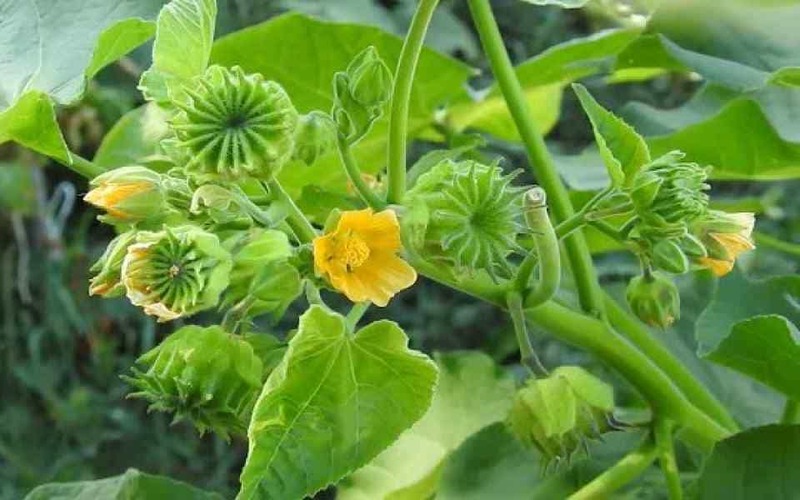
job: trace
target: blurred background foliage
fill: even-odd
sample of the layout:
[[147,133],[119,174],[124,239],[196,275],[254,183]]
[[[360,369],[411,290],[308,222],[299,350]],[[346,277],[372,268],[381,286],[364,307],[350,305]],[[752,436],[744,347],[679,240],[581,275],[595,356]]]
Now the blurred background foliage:
[[[40,483],[88,479],[118,474],[131,467],[180,479],[230,497],[235,492],[247,445],[242,440],[227,444],[211,434],[200,438],[188,424],[171,425],[166,415],[146,413],[145,403],[124,399],[128,389],[119,378],[138,356],[179,325],[158,326],[123,299],[105,300],[87,297],[87,270],[113,235],[94,220],[96,213],[77,200],[86,184],[70,172],[16,146],[0,145],[0,405],[0,498],[16,499]],[[515,364],[516,347],[509,322],[501,311],[425,280],[382,311],[370,311],[371,316],[396,318],[410,335],[414,347],[428,351],[483,350],[501,364]],[[636,26],[639,7],[632,2],[598,1],[582,11],[533,6],[518,0],[497,0],[492,3],[514,61],[523,62],[551,46],[612,26]],[[143,103],[135,85],[149,62],[149,46],[144,46],[102,72],[80,102],[60,111],[59,120],[71,149],[92,158],[105,134],[127,112]],[[685,305],[682,320],[663,336],[677,354],[733,408],[737,417],[748,424],[769,422],[778,411],[778,397],[742,377],[700,361],[694,353],[694,321],[710,300],[710,279],[696,275],[681,281]],[[257,0],[219,0],[218,36],[250,26],[291,9],[328,20],[367,24],[402,36],[417,3],[412,0],[288,0],[269,2]],[[760,213],[759,230],[789,242],[800,242],[800,199],[795,181],[771,182],[729,182],[718,186],[718,204],[733,210],[751,210]],[[667,74],[643,81],[633,80],[607,86],[600,76],[591,91],[613,109],[633,100],[666,109],[684,104],[699,87],[695,77]],[[482,70],[487,68],[463,1],[444,0],[432,24],[428,45]],[[462,491],[460,480],[469,474],[471,446],[488,450],[504,440],[496,426],[485,429],[465,443],[443,475],[443,498],[500,498],[501,492]],[[590,129],[572,92],[565,92],[560,105],[561,119],[548,136],[553,151],[576,154],[593,141]],[[800,249],[761,235],[759,250],[745,257],[743,267],[753,276],[795,273]],[[558,481],[591,477],[631,446],[631,435],[611,439],[577,466],[555,477],[551,494],[558,491]],[[545,365],[582,364],[611,380],[617,379],[586,355],[538,334],[535,342]],[[613,293],[621,294],[627,279],[637,271],[632,258],[613,254],[598,256],[601,279]],[[646,476],[627,492],[634,498],[655,498],[661,479],[658,473]],[[510,142],[491,140],[488,151],[507,156],[511,165],[524,162],[521,147]],[[637,405],[629,389],[617,383],[622,404]],[[285,319],[280,332],[292,327],[302,309],[299,304]],[[533,464],[518,476],[536,481]],[[414,152],[417,157],[428,149],[422,145]],[[474,81],[480,87],[487,72]]]

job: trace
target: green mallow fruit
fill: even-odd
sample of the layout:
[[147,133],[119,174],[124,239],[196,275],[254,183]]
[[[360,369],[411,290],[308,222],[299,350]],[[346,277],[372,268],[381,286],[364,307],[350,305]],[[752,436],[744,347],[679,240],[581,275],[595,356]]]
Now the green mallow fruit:
[[638,318],[648,325],[661,328],[665,328],[673,324],[680,316],[680,297],[678,289],[671,279],[658,272],[648,272],[641,276],[634,277],[629,283],[626,294],[627,301],[631,309]]
[[248,341],[225,332],[220,326],[203,327],[192,325],[183,327],[169,336],[159,345],[141,356],[132,370],[132,375],[122,377],[137,390],[128,397],[147,399],[151,404],[149,409],[173,413],[176,420],[191,420],[202,435],[209,429],[228,439],[231,434],[245,434],[250,414],[263,382],[264,371],[262,361]]

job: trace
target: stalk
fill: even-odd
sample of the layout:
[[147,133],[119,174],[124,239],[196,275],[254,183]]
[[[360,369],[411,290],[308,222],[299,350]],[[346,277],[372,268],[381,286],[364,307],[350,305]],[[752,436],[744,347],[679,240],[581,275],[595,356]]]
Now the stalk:
[[283,188],[277,180],[273,178],[266,183],[271,193],[275,196],[277,200],[285,205],[289,211],[287,221],[301,243],[310,243],[316,238],[317,232],[313,226],[297,206],[289,195]]
[[[523,91],[515,73],[514,68],[504,46],[502,37],[493,15],[489,0],[468,0],[468,4],[481,41],[503,95],[525,146],[530,165],[537,180],[547,193],[555,223],[570,219],[575,212],[569,199],[567,190],[560,179],[541,133],[537,129]],[[603,303],[591,258],[585,239],[580,231],[574,231],[565,241],[565,249],[576,284],[582,309],[590,314],[603,315]]]
[[406,191],[406,144],[411,93],[416,69],[426,33],[434,12],[439,0],[420,0],[401,51],[395,76],[389,119],[388,160],[388,185],[387,202],[392,203],[400,203]]
[[338,142],[338,148],[343,166],[350,181],[362,199],[367,205],[375,210],[379,211],[385,208],[386,203],[371,190],[364,181],[357,163],[350,146],[344,138],[339,135]]
[[656,418],[653,430],[660,463],[667,485],[669,500],[683,500],[683,494],[679,471],[676,460],[674,449],[671,423],[667,420],[662,418]]
[[588,500],[606,498],[612,493],[629,483],[640,475],[653,463],[657,456],[657,449],[648,439],[638,448],[624,457],[613,466],[605,471],[568,498],[570,500]]
[[70,152],[69,156],[71,161],[68,163],[61,162],[66,166],[78,174],[89,180],[105,172],[106,170],[98,165],[74,153]]

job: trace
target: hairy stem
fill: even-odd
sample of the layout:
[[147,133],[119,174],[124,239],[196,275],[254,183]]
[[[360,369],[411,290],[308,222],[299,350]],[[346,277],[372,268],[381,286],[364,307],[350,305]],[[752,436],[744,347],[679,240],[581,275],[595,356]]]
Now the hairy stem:
[[727,410],[694,376],[680,361],[640,323],[627,314],[617,302],[609,296],[605,294],[606,308],[611,324],[634,344],[658,366],[673,382],[693,404],[705,412],[730,431],[738,431],[738,425]]
[[434,12],[439,0],[420,0],[401,51],[395,76],[389,119],[388,158],[388,188],[387,199],[389,203],[399,203],[405,194],[406,186],[406,144],[411,93],[414,76],[426,33]]
[[652,442],[648,439],[638,448],[624,457],[618,462],[585,485],[578,491],[569,497],[569,500],[589,500],[607,498],[610,494],[624,486],[639,476],[653,463],[657,456],[657,449]]
[[270,191],[278,201],[284,204],[289,211],[287,221],[301,243],[310,243],[316,238],[317,232],[313,226],[276,179],[273,178],[266,182]]
[[682,500],[683,494],[679,470],[676,461],[673,442],[672,425],[670,421],[659,417],[654,422],[653,429],[656,446],[662,471],[666,480],[669,500]]
[[[511,61],[504,46],[502,37],[493,15],[489,0],[468,0],[469,7],[483,46],[503,95],[525,146],[532,170],[539,183],[546,191],[550,200],[550,206],[556,223],[569,219],[574,213],[566,188],[559,177],[554,163],[548,151],[542,135],[538,130]],[[582,233],[576,231],[565,240],[565,249],[576,284],[581,305],[584,311],[597,315],[602,315],[603,311],[602,299],[588,247]]]
[[360,196],[367,205],[375,210],[381,210],[385,208],[386,204],[376,193],[369,188],[362,177],[359,167],[350,147],[345,138],[339,135],[338,142],[338,148],[343,166],[350,181]]

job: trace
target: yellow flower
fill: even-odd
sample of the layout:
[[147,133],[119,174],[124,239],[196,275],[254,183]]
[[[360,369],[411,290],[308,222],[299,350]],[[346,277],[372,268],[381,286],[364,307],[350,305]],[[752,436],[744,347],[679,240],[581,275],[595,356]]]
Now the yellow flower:
[[333,287],[342,292],[353,302],[369,301],[382,307],[387,305],[392,296],[413,284],[417,276],[415,270],[396,254],[401,248],[399,225],[395,213],[389,209],[375,214],[371,209],[356,211],[348,211],[343,213],[334,231],[316,238],[313,243],[315,268],[317,273],[325,277]]
[[164,195],[161,185],[161,175],[141,166],[128,166],[105,172],[91,181],[91,190],[85,195],[84,200],[93,205],[106,211],[108,222],[135,222],[163,216]]
[[725,214],[727,213],[717,213],[718,219],[708,223],[706,231],[701,234],[701,238],[707,249],[708,255],[697,260],[700,265],[709,269],[718,277],[724,276],[733,269],[735,261],[740,254],[755,248],[751,237],[755,222],[754,214],[746,212]]

